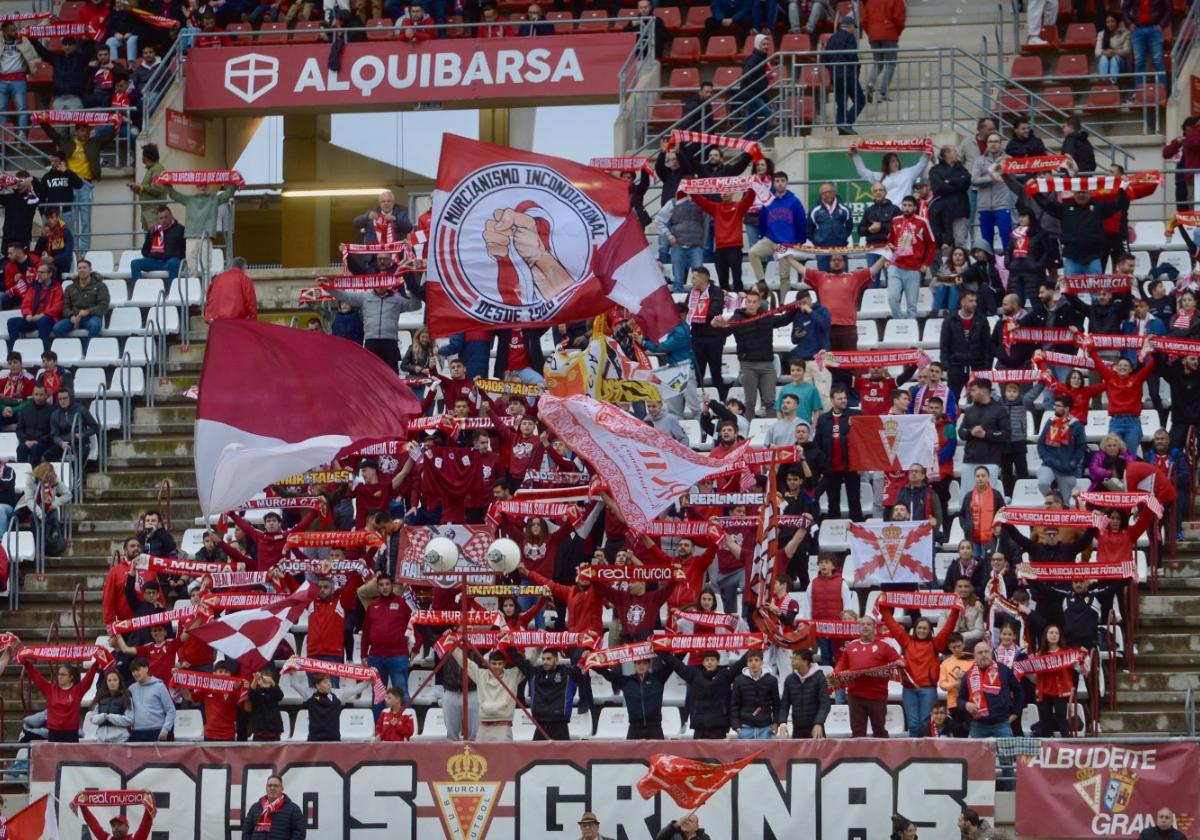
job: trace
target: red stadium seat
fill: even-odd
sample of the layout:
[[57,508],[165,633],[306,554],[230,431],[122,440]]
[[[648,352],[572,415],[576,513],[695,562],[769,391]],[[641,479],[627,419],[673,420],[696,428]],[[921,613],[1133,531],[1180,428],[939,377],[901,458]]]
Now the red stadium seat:
[[663,63],[677,65],[690,65],[698,63],[700,59],[700,46],[699,39],[690,37],[677,37],[672,40],[670,51],[663,59]]
[[650,120],[652,124],[661,126],[674,124],[683,117],[682,102],[669,100],[659,100],[652,104],[650,112]]
[[737,47],[736,39],[732,36],[713,36],[709,40],[701,61],[708,63],[723,63],[735,60]]
[[1087,55],[1061,55],[1056,62],[1053,77],[1070,77],[1087,76],[1089,72],[1089,61]]
[[224,30],[228,37],[229,43],[237,43],[250,42],[251,36],[241,33],[248,33],[252,32],[252,26],[248,23],[237,23],[227,25]]
[[[263,45],[287,43],[288,37],[288,27],[286,22],[282,21],[276,22],[264,22],[261,27],[259,37],[255,39],[255,43]],[[263,33],[274,33],[272,34],[261,34]]]
[[614,26],[615,29],[620,30],[632,19],[639,17],[637,10],[634,8],[623,8],[618,11],[617,17],[623,22]]
[[1115,110],[1121,107],[1120,91],[1115,85],[1099,85],[1093,87],[1087,96],[1085,110],[1093,111],[1100,110]]
[[704,33],[707,20],[712,16],[711,9],[708,5],[694,5],[689,8],[685,19],[679,30],[681,33],[692,35]]
[[603,21],[607,16],[607,12],[602,9],[593,9],[583,11],[576,31],[583,32],[599,32],[608,31],[609,27],[608,23]]
[[1093,50],[1097,39],[1096,27],[1094,23],[1075,23],[1068,25],[1065,37],[1061,43],[1062,49],[1081,50]]
[[82,0],[68,0],[60,6],[57,16],[57,22],[73,22],[77,19],[85,4]]
[[713,80],[714,88],[718,90],[724,89],[735,83],[740,79],[742,72],[741,67],[727,67],[717,68],[714,73]]
[[1160,106],[1165,105],[1168,97],[1166,87],[1159,84],[1148,85],[1144,84],[1138,87],[1133,96],[1133,104],[1137,106]]
[[368,28],[367,39],[371,41],[380,41],[393,39],[394,35],[394,25],[390,18],[371,18],[366,23],[366,27]]
[[570,12],[562,11],[555,11],[546,13],[546,18],[547,22],[554,23],[555,34],[568,34],[573,31],[574,24],[574,20]]
[[681,10],[677,7],[660,7],[654,10],[654,15],[662,20],[667,30],[674,33],[680,31],[682,24]]
[[1015,56],[1010,71],[1010,77],[1014,80],[1033,80],[1040,79],[1044,74],[1041,57],[1036,56]]
[[802,68],[798,83],[800,87],[804,88],[829,89],[829,77],[825,68],[815,65],[808,65]]
[[1073,89],[1069,87],[1048,87],[1042,93],[1042,97],[1045,101],[1047,105],[1066,111],[1071,111],[1074,107],[1074,96]]
[[294,43],[314,43],[320,41],[320,35],[323,25],[321,21],[299,21],[291,38]]
[[818,37],[817,51],[820,52],[824,50],[827,43],[831,38],[833,33],[824,33]]
[[1022,44],[1021,49],[1022,53],[1043,52],[1052,52],[1057,51],[1059,42],[1058,31],[1056,26],[1047,26],[1042,29],[1040,36],[1047,44],[1038,46],[1032,46],[1027,43]]
[[1008,89],[1000,98],[998,105],[1001,112],[1012,114],[1022,114],[1028,112],[1030,103],[1029,98],[1027,93],[1018,89]]
[[52,83],[53,75],[53,70],[52,66],[43,61],[38,61],[33,72],[28,79],[29,84],[34,87],[47,86]]
[[669,95],[681,96],[695,92],[698,88],[700,83],[699,70],[695,68],[673,68],[670,73],[668,81]]
[[[788,52],[809,53],[813,51],[810,36],[806,33],[797,34],[789,33],[782,36],[779,48],[779,52]],[[811,60],[811,57],[807,57],[803,60]]]

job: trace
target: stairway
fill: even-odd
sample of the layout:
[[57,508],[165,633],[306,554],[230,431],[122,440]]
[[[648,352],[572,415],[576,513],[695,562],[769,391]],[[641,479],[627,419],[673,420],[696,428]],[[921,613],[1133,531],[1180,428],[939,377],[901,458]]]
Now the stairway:
[[[105,633],[100,596],[112,555],[133,532],[138,516],[157,507],[172,521],[171,532],[178,539],[200,514],[193,463],[195,402],[183,396],[187,389],[198,384],[207,331],[196,307],[191,317],[191,346],[183,347],[175,335],[169,348],[166,378],[146,384],[154,388],[155,406],[137,405],[133,412],[130,441],[122,440],[119,431],[110,433],[108,472],[88,474],[83,502],[73,505],[74,531],[65,556],[47,559],[45,576],[38,577],[26,565],[18,614],[0,616],[0,628],[17,634],[25,642],[45,641],[52,623],[57,623],[59,642],[75,642],[77,632],[82,643],[91,643]],[[261,278],[267,309],[260,311],[260,319],[287,324],[298,311],[290,307],[296,298],[295,281],[273,288],[270,284],[281,272],[253,272]],[[17,673],[10,668],[0,683],[3,724],[0,741],[14,742],[20,733],[22,710]],[[83,601],[78,627],[71,611],[76,587],[82,587]],[[170,483],[170,495],[159,498],[159,488],[164,479]],[[34,708],[41,708],[41,697],[34,691]]]

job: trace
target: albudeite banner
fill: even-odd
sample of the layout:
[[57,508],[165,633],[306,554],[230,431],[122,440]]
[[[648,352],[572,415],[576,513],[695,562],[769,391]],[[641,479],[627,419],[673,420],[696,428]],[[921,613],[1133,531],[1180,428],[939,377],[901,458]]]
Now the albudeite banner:
[[1154,828],[1157,809],[1168,807],[1175,813],[1177,827],[1188,839],[1200,836],[1197,819],[1200,809],[1200,744],[1179,742],[1153,744],[1073,743],[1043,741],[1038,755],[1021,757],[1017,767],[1016,828],[1019,835],[1089,838],[1095,837],[1136,838],[1146,828]]
[[[323,840],[578,840],[578,820],[587,809],[598,813],[603,837],[652,840],[664,824],[683,815],[670,797],[641,798],[635,787],[656,752],[726,763],[763,749],[764,753],[698,811],[701,824],[712,838],[728,840],[794,840],[798,838],[887,838],[892,814],[900,813],[917,822],[923,835],[938,838],[957,836],[957,817],[964,804],[991,818],[994,810],[994,749],[981,740],[784,740],[755,742],[639,741],[462,744],[453,742],[223,745],[36,744],[32,751],[31,796],[53,793],[61,804],[85,789],[150,789],[157,799],[154,840],[221,840],[240,835],[241,815],[264,794],[268,775],[278,772],[283,776],[285,793],[307,813],[308,837]],[[59,809],[60,837],[80,837],[80,819],[65,807]]]

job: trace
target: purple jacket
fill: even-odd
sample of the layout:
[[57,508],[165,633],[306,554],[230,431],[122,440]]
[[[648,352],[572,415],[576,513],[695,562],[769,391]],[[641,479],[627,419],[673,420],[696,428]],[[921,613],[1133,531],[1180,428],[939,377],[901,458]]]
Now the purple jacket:
[[[1101,450],[1094,454],[1088,464],[1088,473],[1092,480],[1089,490],[1090,492],[1102,489],[1102,482],[1107,479],[1113,477],[1113,471],[1105,466],[1106,454]],[[1128,463],[1135,461],[1135,457],[1127,451],[1121,453],[1120,457]]]

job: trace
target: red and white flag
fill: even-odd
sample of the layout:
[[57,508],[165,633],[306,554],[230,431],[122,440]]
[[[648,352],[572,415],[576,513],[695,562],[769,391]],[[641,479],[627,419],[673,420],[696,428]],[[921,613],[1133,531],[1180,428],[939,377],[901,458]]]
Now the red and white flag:
[[56,812],[52,797],[48,793],[35,800],[24,808],[14,813],[7,819],[7,840],[53,840],[59,837]]
[[863,523],[851,523],[848,532],[852,570],[843,572],[844,576],[850,577],[852,586],[869,586],[890,583],[925,583],[933,580],[933,528],[929,522],[892,522],[870,521]]
[[[394,439],[403,434],[409,416],[420,415],[420,405],[410,389],[375,354],[335,337],[250,320],[218,319],[212,324],[201,375],[195,438],[195,467],[202,510],[205,516],[233,509],[279,479],[325,464],[352,446]],[[234,385],[250,375],[255,379],[255,409],[248,407],[245,390]]]
[[639,531],[704,478],[725,470],[728,465],[696,452],[613,405],[584,396],[565,398],[547,395],[539,400],[539,417],[556,436],[562,439],[575,454],[582,458],[597,476],[602,476],[614,501],[630,526]]
[[427,281],[428,325],[436,338],[472,329],[491,329],[554,324],[590,318],[619,305],[636,316],[647,336],[658,340],[679,322],[678,313],[640,224],[631,209],[628,182],[581,163],[444,134],[433,202],[431,240]]
[[732,762],[721,764],[712,764],[694,759],[665,754],[656,754],[651,757],[649,770],[637,783],[637,790],[644,799],[649,799],[660,793],[665,793],[683,809],[696,810],[743,769],[759,757],[763,751],[759,750],[752,754]]
[[938,435],[931,414],[907,415],[889,415],[876,416],[855,415],[851,418],[849,443],[850,469],[854,471],[893,471],[905,470],[916,464],[923,465],[930,471],[938,469],[937,450]]
[[230,658],[238,660],[242,666],[254,671],[270,661],[279,643],[316,597],[316,588],[306,583],[291,595],[268,607],[233,612],[191,630],[189,634]]

